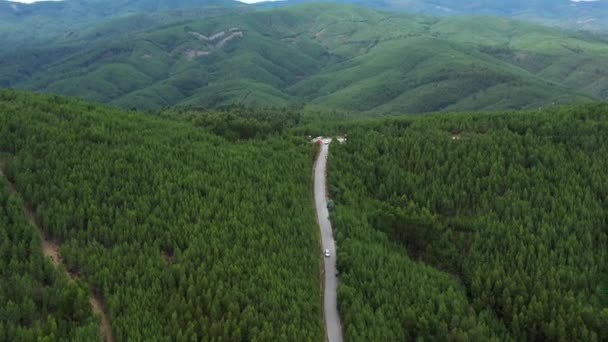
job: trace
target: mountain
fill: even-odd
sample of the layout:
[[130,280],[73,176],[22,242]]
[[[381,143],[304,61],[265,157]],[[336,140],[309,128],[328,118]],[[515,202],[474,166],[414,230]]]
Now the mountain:
[[[351,111],[383,113],[481,109],[532,108],[559,102],[586,101],[608,97],[608,69],[605,63],[608,47],[606,41],[581,33],[571,33],[531,24],[490,17],[432,17],[381,12],[348,5],[322,4],[307,4],[291,7],[252,12],[228,13],[137,31],[122,30],[120,25],[137,27],[137,21],[116,19],[98,30],[92,29],[57,44],[20,51],[0,57],[0,85],[70,95],[131,108],[158,108],[178,104],[211,107],[237,103],[258,106],[298,104]],[[123,36],[110,34],[111,39],[103,39],[107,32],[131,32]]]
[[[608,1],[604,0],[575,1],[571,0],[512,0],[504,1],[482,0],[371,0],[331,0],[331,2],[339,2],[385,10],[436,15],[487,15],[500,16],[531,21],[565,28],[579,30],[608,31]],[[286,1],[261,3],[257,6],[282,6],[310,2],[316,2],[320,0],[288,0]]]
[[130,17],[145,15],[154,19],[148,25],[139,28],[149,28],[155,25],[175,21],[184,20],[184,18],[199,17],[209,13],[226,11],[230,9],[244,9],[248,7],[240,2],[229,0],[174,0],[170,1],[154,0],[80,0],[46,1],[29,4],[0,0],[0,47],[4,50],[15,50],[19,48],[35,46],[45,43],[49,40],[60,41],[64,38],[69,37],[82,30],[86,30],[93,26],[106,23],[111,19],[119,18],[123,19],[136,20]]

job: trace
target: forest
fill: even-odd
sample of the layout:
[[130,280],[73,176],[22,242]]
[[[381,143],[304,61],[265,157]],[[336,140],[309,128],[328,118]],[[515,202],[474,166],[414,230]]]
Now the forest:
[[[474,341],[608,341],[608,167],[608,104],[555,107],[529,112],[453,113],[343,120],[347,114],[304,111],[294,108],[227,106],[210,111],[192,107],[178,107],[156,112],[129,111],[59,96],[0,89],[0,291],[0,340],[100,340],[100,317],[92,311],[88,298],[91,293],[103,303],[115,340],[320,341],[324,335],[320,271],[321,251],[311,188],[311,171],[317,149],[308,142],[307,135],[348,134],[347,143],[330,145],[328,184],[339,274],[338,301],[345,341],[404,341],[427,340]],[[64,264],[58,268],[43,256],[39,231],[58,245]],[[29,222],[25,208],[34,212],[36,226]]]
[[23,208],[23,204],[17,195],[12,194],[8,182],[0,178],[0,341],[25,341],[90,340],[98,339],[98,323],[90,309],[86,287],[82,284],[70,281],[65,274],[55,269],[51,263],[43,257],[40,246],[41,241],[34,227],[28,223]]
[[378,119],[350,125],[347,144],[333,146],[328,169],[329,189],[335,207],[331,214],[338,245],[338,264],[341,277],[339,288],[339,306],[347,340],[413,340],[422,337],[433,340],[608,341],[608,167],[608,104],[592,105],[557,107],[540,111],[481,114],[440,114],[410,118]]
[[[266,341],[271,340],[321,340],[323,335],[319,273],[320,248],[316,218],[310,195],[311,169],[315,151],[306,139],[283,134],[274,134],[262,139],[232,141],[195,126],[191,122],[127,111],[51,95],[37,95],[8,90],[0,90],[0,152],[3,157],[5,178],[2,182],[0,201],[2,211],[0,233],[1,278],[0,287],[0,340],[30,340],[47,336],[50,340],[90,340],[97,332],[98,322],[91,313],[86,298],[89,290],[103,300],[116,340],[224,340]],[[57,273],[41,255],[40,242],[33,227],[26,224],[21,203],[6,192],[10,181],[26,203],[34,209],[42,230],[59,245],[66,269],[80,280],[73,284]]]
[[262,138],[284,133],[289,129],[300,126],[307,118],[301,108],[293,107],[250,107],[242,105],[231,105],[222,107],[212,111],[190,106],[176,107],[155,112],[159,116],[192,123],[195,127],[203,129],[232,141]]
[[[441,111],[478,111],[532,109],[557,103],[584,103],[608,98],[608,41],[591,33],[566,31],[524,22],[493,17],[433,16],[385,12],[346,4],[312,3],[271,9],[237,8],[222,6],[223,0],[205,14],[187,10],[175,12],[155,7],[169,2],[154,0],[94,0],[63,4],[69,7],[49,16],[43,14],[17,15],[3,21],[0,3],[0,86],[73,96],[130,109],[157,110],[175,106],[194,106],[210,110],[236,104],[252,107],[285,106],[364,113],[368,115],[418,113]],[[210,1],[174,0],[175,5],[211,5]],[[71,6],[91,7],[92,1],[97,4],[88,18]],[[117,11],[114,16],[102,17],[95,15],[100,9],[103,13]],[[207,39],[216,35],[227,37],[216,40]],[[232,29],[240,33],[237,37],[228,33]]]

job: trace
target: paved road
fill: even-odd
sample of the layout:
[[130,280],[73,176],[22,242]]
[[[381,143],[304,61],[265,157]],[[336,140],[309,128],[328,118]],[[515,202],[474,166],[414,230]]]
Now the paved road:
[[322,237],[323,253],[327,248],[330,252],[330,258],[324,257],[325,275],[324,302],[324,315],[329,342],[342,342],[342,331],[339,314],[337,308],[337,299],[336,290],[337,286],[336,267],[336,251],[331,224],[328,218],[328,213],[326,197],[326,163],[328,154],[329,146],[323,144],[316,163],[314,177],[314,191],[317,214]]

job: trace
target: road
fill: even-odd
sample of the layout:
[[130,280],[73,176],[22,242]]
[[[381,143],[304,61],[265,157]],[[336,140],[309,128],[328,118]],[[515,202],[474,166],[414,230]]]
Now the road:
[[314,175],[314,194],[318,220],[321,232],[323,252],[328,249],[330,253],[330,257],[324,257],[324,316],[326,324],[327,336],[329,342],[342,342],[342,329],[339,315],[337,307],[337,296],[336,291],[337,287],[336,264],[336,249],[331,224],[328,218],[329,215],[327,206],[326,191],[326,168],[329,145],[322,144],[315,166]]

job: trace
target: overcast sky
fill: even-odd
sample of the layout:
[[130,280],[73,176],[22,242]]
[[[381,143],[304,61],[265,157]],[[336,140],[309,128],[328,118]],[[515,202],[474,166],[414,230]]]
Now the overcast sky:
[[[30,3],[42,1],[62,1],[60,0],[9,0],[11,1],[25,3]],[[280,0],[236,0],[246,3],[254,3],[266,1],[282,1]],[[571,0],[569,1],[576,2],[590,2],[601,1],[599,0]]]
[[62,1],[60,0],[9,0],[15,2],[28,3],[32,3],[42,1]]
[[[11,1],[25,3],[32,3],[42,1],[62,1],[60,0],[9,0]],[[253,3],[265,1],[269,1],[267,0],[237,0],[246,3]],[[270,0],[273,1],[281,1],[279,0]]]

